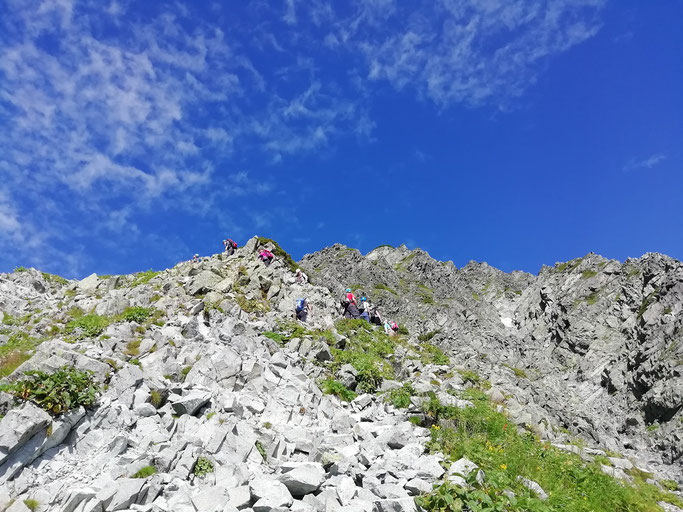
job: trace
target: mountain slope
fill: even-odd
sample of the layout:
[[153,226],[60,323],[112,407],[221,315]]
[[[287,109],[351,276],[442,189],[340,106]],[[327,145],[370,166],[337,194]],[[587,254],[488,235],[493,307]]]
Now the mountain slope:
[[[0,510],[85,511],[142,510],[151,511],[318,510],[412,511],[415,496],[422,495],[421,506],[432,510],[441,494],[472,500],[483,493],[507,510],[564,510],[567,503],[613,511],[617,503],[648,510],[662,510],[657,501],[683,504],[663,489],[682,479],[680,468],[658,455],[677,432],[678,410],[653,434],[634,423],[630,442],[648,451],[633,451],[590,410],[582,410],[553,386],[564,379],[572,387],[583,372],[566,362],[590,360],[572,331],[579,311],[562,310],[576,287],[559,278],[584,269],[545,270],[537,277],[522,273],[505,274],[481,263],[460,269],[435,261],[422,251],[382,248],[366,256],[338,245],[301,260],[314,284],[297,284],[293,271],[296,265],[272,240],[254,238],[232,256],[216,255],[159,272],[143,272],[128,276],[92,276],[73,282],[28,268],[0,276],[0,367],[7,391],[0,398]],[[633,327],[635,333],[662,333],[663,344],[677,335],[680,301],[674,293],[680,264],[659,256],[665,267],[650,264],[647,283],[661,291],[640,316],[644,323]],[[360,321],[339,320],[337,293],[348,283],[358,283],[390,314],[409,327],[411,335],[391,336]],[[627,391],[616,384],[590,406],[615,399],[615,411],[648,412],[641,404],[667,400],[669,395],[648,390],[628,402]],[[306,296],[314,307],[306,326],[293,320],[294,301]],[[554,318],[540,297],[551,294],[569,325]],[[278,255],[269,267],[256,258],[262,246]],[[580,448],[575,434],[588,433],[590,448]],[[649,375],[627,367],[624,375],[642,380]],[[47,385],[71,390],[68,394],[47,395]],[[569,464],[577,480],[557,479]],[[648,471],[667,479],[647,485]],[[652,353],[645,364],[672,359]],[[663,303],[658,317],[646,312],[656,303]],[[544,345],[562,336],[555,350]],[[673,316],[673,325],[662,329],[668,314]],[[642,296],[634,281],[633,300]],[[91,388],[77,383],[91,377]],[[432,483],[442,486],[431,495]],[[550,276],[541,287],[543,272]]]

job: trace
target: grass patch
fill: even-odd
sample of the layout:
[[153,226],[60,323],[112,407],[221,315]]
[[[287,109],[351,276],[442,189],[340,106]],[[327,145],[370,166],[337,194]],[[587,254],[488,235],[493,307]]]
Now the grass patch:
[[436,335],[442,332],[441,329],[436,329],[420,335],[418,335],[418,340],[422,342],[426,342],[430,340]]
[[374,287],[375,291],[379,292],[386,291],[396,296],[400,295],[395,290],[384,284],[376,284]]
[[31,512],[35,512],[39,508],[40,504],[38,500],[32,499],[25,499],[23,502],[27,509],[28,508]]
[[597,271],[589,270],[585,270],[581,273],[581,277],[584,279],[592,278],[593,277],[597,275],[598,273]]
[[127,343],[126,348],[123,352],[125,354],[129,356],[136,356],[140,353],[139,349],[141,342],[141,340],[134,340]]
[[0,390],[4,391],[22,399],[31,401],[45,410],[53,414],[59,414],[80,406],[88,407],[94,404],[99,391],[99,387],[93,378],[93,372],[77,370],[73,367],[64,367],[52,373],[48,373],[40,371],[29,371],[24,375],[28,378],[9,384],[0,386]]
[[511,370],[512,370],[516,377],[521,378],[527,378],[527,375],[524,370],[520,369],[521,368],[514,367],[506,363],[503,363],[502,366],[503,366]]
[[338,332],[349,339],[345,349],[331,348],[334,359],[332,366],[334,371],[338,370],[343,364],[350,364],[357,370],[358,374],[356,378],[359,390],[365,392],[374,392],[379,386],[383,379],[394,379],[394,369],[386,359],[394,353],[395,341],[381,330],[375,329],[372,325],[361,319],[340,319],[335,325]]
[[264,331],[263,335],[277,342],[278,344],[283,345],[292,339],[297,338],[302,338],[307,336],[317,338],[324,338],[328,344],[333,344],[336,340],[332,331],[319,329],[310,330],[300,323],[293,321],[278,321],[276,327],[278,331]]
[[56,283],[60,285],[64,285],[68,284],[68,280],[58,275],[54,274],[44,273],[45,272],[41,273],[41,274],[44,280],[51,283]]
[[43,340],[34,338],[22,331],[20,331],[10,335],[6,343],[0,347],[0,377],[5,377],[11,374],[17,368],[31,357],[35,349]]
[[147,478],[157,473],[157,469],[154,465],[150,465],[142,468],[132,475],[131,478]]
[[164,402],[164,398],[163,393],[162,393],[158,390],[152,389],[150,392],[150,402],[154,407],[158,409],[162,406]]
[[328,378],[321,382],[321,389],[324,394],[331,394],[337,396],[341,400],[347,402],[351,401],[357,397],[357,393],[351,390],[346,387],[340,382],[334,379]]
[[482,382],[482,378],[476,373],[472,371],[468,370],[455,370],[458,372],[465,383],[469,383],[474,385],[478,385]]
[[450,365],[450,358],[439,348],[429,343],[423,343],[420,348],[420,361],[424,364],[446,365]]
[[242,310],[248,313],[265,313],[271,311],[271,306],[269,302],[265,299],[247,299],[243,294],[237,295],[235,300]]
[[[466,510],[465,505],[472,503],[478,506],[469,510],[546,512],[553,511],[592,512],[635,511],[660,511],[657,501],[681,502],[678,498],[636,478],[634,485],[624,484],[603,473],[598,462],[585,462],[579,456],[556,449],[548,443],[541,442],[531,433],[518,433],[516,426],[495,408],[480,390],[467,390],[462,397],[473,401],[474,407],[462,409],[443,406],[434,398],[430,399],[425,413],[432,419],[431,439],[427,447],[433,452],[440,451],[453,461],[465,456],[476,463],[487,474],[483,486],[470,481],[472,487],[466,489],[444,484],[421,500],[421,505],[428,510]],[[516,477],[523,477],[537,482],[549,496],[546,501],[542,501],[520,483]],[[510,498],[502,492],[506,489],[512,490],[516,496]],[[448,502],[446,508],[441,507]]]
[[76,339],[81,339],[89,337],[95,337],[101,334],[109,324],[110,320],[106,317],[94,314],[89,314],[78,317],[66,324],[65,331],[70,334],[75,333]]
[[131,283],[130,287],[135,287],[141,285],[146,284],[155,277],[160,274],[160,271],[154,271],[150,269],[150,270],[142,272],[135,274],[135,280]]

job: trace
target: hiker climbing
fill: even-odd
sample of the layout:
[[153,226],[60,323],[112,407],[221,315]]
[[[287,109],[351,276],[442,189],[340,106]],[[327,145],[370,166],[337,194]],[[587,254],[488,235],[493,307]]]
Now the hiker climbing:
[[309,279],[306,273],[305,273],[299,268],[297,268],[295,275],[295,279],[298,284],[303,284],[307,283]]
[[259,259],[268,267],[274,258],[274,257],[273,253],[269,250],[268,249],[264,249],[260,251],[259,255]]
[[296,300],[295,309],[297,320],[306,323],[308,314],[312,311],[310,304],[306,298],[300,298]]
[[199,256],[198,254],[194,254],[193,258],[192,259],[193,263],[197,263],[201,260],[199,260]]
[[366,299],[368,298],[363,295],[360,300],[359,308],[360,314],[360,318],[361,318],[369,322],[370,322],[370,306],[368,300]]
[[360,318],[360,313],[356,304],[356,299],[352,292],[350,288],[347,288],[342,296],[341,300],[342,314],[344,318]]
[[379,311],[377,308],[375,308],[370,310],[370,322],[376,325],[382,326],[383,322]]
[[225,239],[223,242],[227,255],[230,256],[234,253],[237,248],[237,243],[233,240],[229,238]]
[[396,335],[399,329],[399,328],[398,324],[394,321],[390,321],[390,326],[391,332],[388,334],[392,335]]

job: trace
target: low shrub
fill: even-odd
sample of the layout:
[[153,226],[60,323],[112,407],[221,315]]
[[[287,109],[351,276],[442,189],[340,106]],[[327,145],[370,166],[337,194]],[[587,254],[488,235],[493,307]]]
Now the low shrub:
[[326,394],[331,394],[337,396],[340,400],[344,401],[349,402],[357,397],[357,393],[349,389],[340,382],[336,380],[330,378],[325,380],[321,384],[321,390]]
[[0,386],[0,390],[7,392],[21,399],[31,401],[52,414],[59,414],[80,406],[88,407],[94,405],[99,391],[99,387],[93,378],[93,372],[78,370],[73,367],[64,367],[52,373],[48,373],[40,371],[31,371],[24,373],[27,378],[6,385]]
[[154,310],[153,308],[146,308],[139,306],[133,306],[131,307],[127,307],[119,317],[119,319],[125,322],[135,322],[140,324],[144,322],[153,314]]
[[396,408],[403,409],[410,407],[411,403],[411,397],[415,394],[415,390],[410,383],[404,383],[402,387],[394,389],[388,392],[385,396],[385,400],[393,404]]

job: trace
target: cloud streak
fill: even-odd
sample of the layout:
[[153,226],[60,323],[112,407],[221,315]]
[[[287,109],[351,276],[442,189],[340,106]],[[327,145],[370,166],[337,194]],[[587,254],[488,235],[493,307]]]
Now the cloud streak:
[[633,159],[630,160],[624,165],[623,170],[628,172],[643,169],[651,169],[657,166],[667,158],[665,154],[661,153],[657,153],[652,155],[647,158],[641,160]]

